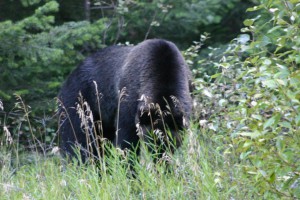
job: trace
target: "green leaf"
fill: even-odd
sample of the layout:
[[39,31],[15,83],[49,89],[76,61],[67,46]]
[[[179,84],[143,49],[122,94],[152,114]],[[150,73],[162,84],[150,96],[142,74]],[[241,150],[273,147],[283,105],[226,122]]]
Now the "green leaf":
[[300,114],[298,114],[295,118],[296,125],[298,125],[299,127],[300,123]]
[[263,61],[263,64],[267,66],[271,65],[272,63],[273,62],[269,59],[265,58]]
[[270,176],[269,179],[270,183],[274,183],[275,179],[276,181],[276,175],[274,171]]
[[287,90],[286,94],[287,96],[292,102],[297,103],[299,104],[300,102],[298,98],[297,97],[298,92],[295,92],[291,90]]
[[283,141],[282,136],[281,138],[280,136],[276,138],[276,148],[280,151],[282,151],[284,146],[283,143]]
[[247,19],[242,23],[246,26],[252,26],[255,20],[251,19]]
[[223,106],[222,107],[226,105],[227,105],[228,101],[229,100],[224,99],[220,99],[218,103],[219,103],[219,106]]
[[279,120],[281,115],[279,114],[277,114],[275,115],[270,118],[264,123],[263,128],[265,129],[272,126],[276,126],[278,122],[278,120]]
[[258,60],[260,57],[258,56],[256,56],[251,59],[251,63],[256,64]]
[[262,121],[260,120],[262,120],[262,116],[260,115],[254,114],[250,116],[255,119]]
[[247,159],[248,155],[252,153],[253,152],[249,151],[247,152],[242,152],[240,155],[240,159],[242,160]]
[[253,142],[251,141],[247,141],[243,144],[243,148],[247,148],[253,145]]
[[280,17],[277,21],[277,24],[282,25],[287,25],[288,23],[284,20],[281,18]]
[[264,170],[260,170],[262,169],[258,170],[263,177],[266,177],[267,175],[266,171]]
[[250,41],[250,37],[249,34],[243,34],[239,35],[239,37],[237,39],[237,41],[241,44],[245,44]]
[[276,26],[274,27],[269,30],[268,31],[267,33],[269,34],[273,32],[278,31],[276,30],[283,28],[280,26]]
[[269,44],[271,44],[271,40],[268,36],[264,35],[261,40],[260,43],[260,45],[261,47],[266,46]]
[[280,85],[285,86],[287,85],[287,80],[277,79],[276,78],[276,82]]
[[295,58],[295,62],[298,64],[300,64],[300,55],[296,55]]
[[212,75],[211,78],[216,78],[222,75],[222,73],[219,73]]
[[266,80],[262,81],[263,86],[271,89],[276,89],[278,87],[276,81],[274,80]]
[[5,92],[1,90],[0,91],[0,99],[9,100],[11,99],[11,95],[10,95]]
[[19,96],[20,96],[24,95],[29,94],[29,90],[27,89],[22,89],[24,90],[19,90],[14,93]]
[[247,9],[246,12],[251,12],[259,10],[263,8],[263,4],[257,6],[255,6]]
[[272,117],[268,119],[264,124],[263,128],[265,129],[271,126],[275,123],[275,117]]
[[213,96],[213,95],[208,89],[204,89],[202,93],[206,96],[210,98],[214,97]]
[[286,128],[291,129],[292,129],[292,126],[290,122],[284,121],[285,122],[280,122],[279,125]]
[[252,131],[254,132],[240,132],[236,134],[238,135],[248,137],[253,138],[253,139],[258,137],[261,136],[261,132],[257,131]]
[[220,63],[219,65],[223,68],[228,69],[230,66],[230,64],[228,63]]

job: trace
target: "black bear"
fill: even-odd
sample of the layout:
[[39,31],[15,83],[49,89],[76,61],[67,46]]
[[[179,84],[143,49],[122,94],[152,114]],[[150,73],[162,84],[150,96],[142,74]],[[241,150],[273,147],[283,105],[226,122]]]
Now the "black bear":
[[[191,111],[190,78],[190,71],[183,57],[177,47],[171,42],[160,39],[150,39],[142,42],[135,46],[112,46],[103,49],[89,57],[78,67],[71,73],[62,87],[58,97],[60,104],[59,108],[60,116],[60,131],[61,149],[69,155],[74,155],[74,149],[75,145],[80,146],[82,159],[85,160],[90,153],[97,156],[100,138],[105,138],[112,142],[116,147],[123,149],[130,149],[134,148],[138,150],[138,142],[140,138],[147,138],[149,131],[159,130],[159,133],[164,136],[171,135],[176,143],[175,146],[180,146],[180,130],[187,127]],[[88,117],[87,121],[84,117]]]

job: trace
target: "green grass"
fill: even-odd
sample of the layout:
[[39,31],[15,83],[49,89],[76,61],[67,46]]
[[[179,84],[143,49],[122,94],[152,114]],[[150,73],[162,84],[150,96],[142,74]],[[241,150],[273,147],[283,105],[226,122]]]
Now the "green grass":
[[234,157],[228,155],[223,151],[225,146],[217,137],[208,137],[204,130],[200,133],[197,127],[193,127],[186,135],[183,146],[176,151],[175,155],[170,156],[171,162],[167,167],[163,164],[153,164],[151,154],[144,150],[139,162],[135,162],[135,167],[136,177],[132,178],[129,174],[126,159],[121,160],[118,151],[114,148],[110,149],[112,156],[105,158],[107,165],[98,167],[94,164],[80,165],[72,162],[68,163],[59,156],[42,156],[35,153],[29,153],[16,156],[11,156],[18,151],[6,150],[2,145],[1,158],[0,199],[53,199],[57,200],[62,199],[175,199],[251,199],[256,196],[251,187],[247,185],[247,180],[242,178],[240,172],[241,168],[235,167],[235,162]]

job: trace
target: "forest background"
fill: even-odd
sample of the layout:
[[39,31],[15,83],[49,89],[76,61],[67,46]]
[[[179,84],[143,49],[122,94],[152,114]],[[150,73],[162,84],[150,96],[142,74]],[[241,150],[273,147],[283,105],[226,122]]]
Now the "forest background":
[[[67,76],[85,57],[106,46],[117,44],[132,45],[150,38],[162,38],[173,41],[182,51],[193,73],[195,90],[193,93],[194,99],[193,127],[192,132],[201,146],[199,157],[193,158],[197,160],[200,174],[193,175],[201,177],[205,171],[204,162],[210,167],[207,172],[214,178],[207,184],[214,189],[213,193],[206,185],[200,184],[199,180],[183,175],[180,180],[189,180],[194,186],[198,184],[203,185],[199,190],[193,189],[190,198],[199,195],[229,199],[239,199],[243,197],[264,199],[273,198],[295,199],[300,198],[300,83],[300,31],[300,2],[296,0],[190,0],[183,1],[165,0],[44,0],[8,0],[0,2],[0,101],[1,173],[11,173],[25,165],[26,161],[19,162],[19,153],[35,151],[48,155],[57,144],[56,96],[61,85]],[[13,176],[3,175],[0,183],[5,186],[11,181]],[[1,191],[8,199],[12,194],[6,190]],[[187,154],[193,144],[187,142]],[[151,195],[147,193],[146,197],[155,198]],[[203,156],[208,160],[198,159]],[[190,157],[182,153],[183,157]]]

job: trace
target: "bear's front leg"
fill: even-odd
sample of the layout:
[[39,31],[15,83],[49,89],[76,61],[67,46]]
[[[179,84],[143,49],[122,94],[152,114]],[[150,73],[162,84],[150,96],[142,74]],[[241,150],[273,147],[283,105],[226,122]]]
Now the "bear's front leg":
[[136,153],[139,154],[138,143],[139,143],[139,139],[135,122],[136,110],[136,106],[132,105],[131,105],[130,101],[126,101],[122,102],[121,101],[119,108],[118,113],[116,117],[116,123],[115,127],[116,127],[115,139],[114,143],[116,147],[118,147],[123,150],[128,149],[128,150],[137,151]]

